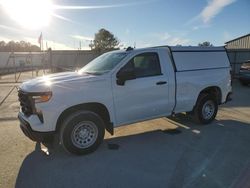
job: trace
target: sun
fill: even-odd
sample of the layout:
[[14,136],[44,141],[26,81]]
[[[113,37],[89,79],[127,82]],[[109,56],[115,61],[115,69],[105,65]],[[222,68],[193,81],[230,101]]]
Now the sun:
[[41,28],[49,25],[51,18],[52,13],[53,15],[53,5],[51,1],[52,0],[4,0],[0,1],[0,2],[7,13],[10,17],[12,19],[15,21],[24,28],[27,29],[39,29]]

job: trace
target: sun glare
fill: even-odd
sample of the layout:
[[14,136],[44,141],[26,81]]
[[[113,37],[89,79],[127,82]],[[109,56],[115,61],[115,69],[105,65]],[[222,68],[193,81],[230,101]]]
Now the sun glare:
[[37,29],[41,28],[45,26],[48,26],[53,12],[53,6],[51,0],[2,0],[4,1],[0,1],[5,10],[11,18],[23,27],[27,29]]

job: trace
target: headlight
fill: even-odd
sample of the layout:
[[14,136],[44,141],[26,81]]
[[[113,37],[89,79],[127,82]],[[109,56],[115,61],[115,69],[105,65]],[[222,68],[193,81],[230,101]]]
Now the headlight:
[[40,93],[34,93],[36,94],[32,95],[32,99],[33,99],[35,103],[40,103],[49,101],[52,96],[52,92],[42,92]]

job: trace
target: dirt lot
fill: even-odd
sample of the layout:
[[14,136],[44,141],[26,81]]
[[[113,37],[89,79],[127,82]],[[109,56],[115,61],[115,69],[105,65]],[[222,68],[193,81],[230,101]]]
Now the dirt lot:
[[[209,125],[201,126],[195,124],[182,114],[172,119],[164,118],[114,129],[116,134],[112,137],[107,134],[105,141],[95,153],[85,156],[75,156],[59,152],[53,152],[48,156],[41,152],[39,144],[35,144],[24,136],[19,128],[19,124],[16,119],[18,108],[16,89],[7,100],[0,107],[0,187],[105,187],[177,187],[199,187],[224,188],[233,187],[237,188],[244,187],[250,187],[250,149],[249,145],[250,141],[250,87],[241,87],[237,81],[234,85],[234,94],[232,103],[221,106],[216,121]],[[0,102],[13,84],[0,84]]]

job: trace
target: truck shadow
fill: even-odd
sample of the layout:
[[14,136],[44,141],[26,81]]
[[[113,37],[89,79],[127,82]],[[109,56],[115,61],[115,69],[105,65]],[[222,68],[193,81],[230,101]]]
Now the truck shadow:
[[40,151],[39,147],[27,156],[24,160],[20,168],[16,182],[16,187],[104,187],[216,187],[236,187],[246,181],[245,177],[249,176],[250,171],[249,164],[250,154],[249,141],[250,125],[242,122],[230,120],[218,121],[206,126],[198,127],[193,125],[189,125],[188,120],[184,120],[189,128],[178,127],[177,129],[169,130],[156,130],[140,134],[106,139],[96,152],[85,156],[75,156],[60,152],[56,152],[47,156]]

